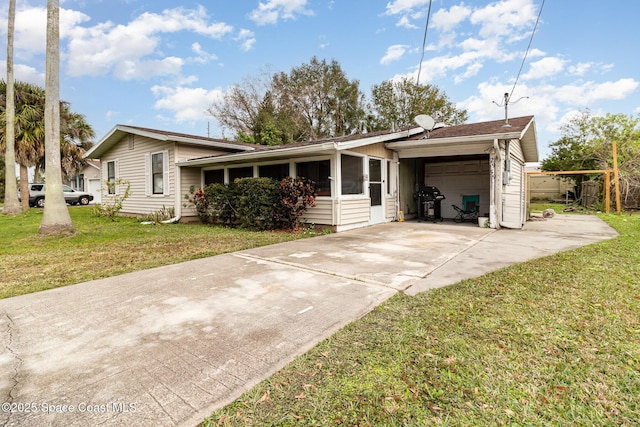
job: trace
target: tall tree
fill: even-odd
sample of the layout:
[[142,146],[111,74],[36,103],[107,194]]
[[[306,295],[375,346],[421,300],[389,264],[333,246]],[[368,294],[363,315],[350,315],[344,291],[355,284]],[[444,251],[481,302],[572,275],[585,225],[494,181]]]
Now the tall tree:
[[20,204],[18,200],[15,167],[16,160],[15,151],[15,103],[14,84],[13,61],[13,54],[15,22],[15,0],[10,0],[9,5],[8,26],[6,67],[7,71],[7,80],[5,116],[6,129],[5,134],[5,189],[3,213],[9,215],[14,215],[21,212]]
[[349,80],[337,61],[333,60],[329,63],[325,60],[319,60],[314,56],[308,64],[304,64],[291,70],[289,74],[281,73],[276,74],[273,79],[275,88],[274,95],[278,104],[297,114],[297,124],[302,131],[300,139],[309,140],[348,135],[360,131],[362,121],[364,117],[364,96],[359,89],[359,80]]
[[349,80],[340,66],[335,60],[329,63],[325,60],[321,61],[314,57],[309,63],[293,68],[288,74],[283,72],[270,75],[263,72],[259,77],[246,79],[241,84],[231,87],[222,100],[213,104],[209,111],[222,125],[234,131],[239,140],[267,145],[275,145],[306,140],[342,136],[361,131],[364,117],[364,95],[360,92],[358,80]]
[[59,45],[59,0],[47,0],[47,22],[45,104],[45,165],[47,172],[47,183],[45,193],[46,202],[44,207],[43,218],[38,231],[42,234],[53,234],[62,233],[73,229],[73,224],[64,198],[62,184],[62,172],[60,154],[60,101],[59,62],[60,58]]
[[378,85],[374,85],[372,89],[372,98],[369,107],[372,113],[368,118],[368,130],[380,130],[415,126],[414,119],[418,114],[429,114],[435,116],[439,122],[443,122],[448,125],[455,125],[464,123],[468,118],[467,110],[458,109],[437,86],[419,84],[407,78],[396,80],[387,80]]

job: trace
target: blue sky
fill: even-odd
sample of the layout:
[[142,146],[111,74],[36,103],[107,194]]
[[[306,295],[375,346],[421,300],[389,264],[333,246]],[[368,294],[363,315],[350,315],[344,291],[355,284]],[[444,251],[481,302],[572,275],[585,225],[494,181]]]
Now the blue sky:
[[[220,98],[230,86],[266,70],[287,72],[314,57],[338,61],[349,79],[359,79],[361,90],[369,97],[371,85],[402,76],[417,77],[429,0],[239,0],[235,1],[97,0],[61,0],[61,98],[70,102],[74,111],[84,114],[100,140],[115,124],[128,124],[213,137],[232,137],[232,132],[223,130],[206,111],[213,101]],[[549,154],[548,143],[559,138],[558,128],[577,111],[588,108],[595,113],[640,114],[637,21],[640,14],[640,2],[628,0],[605,3],[595,0],[547,0],[509,109],[510,116],[535,114],[541,158]],[[424,58],[420,74],[421,82],[438,85],[458,107],[468,109],[470,122],[503,119],[505,110],[492,102],[500,103],[504,93],[512,90],[543,0],[433,0]],[[17,0],[17,9],[14,62],[16,79],[44,85],[46,0]],[[0,0],[0,36],[4,42],[0,55],[0,71],[6,76],[6,20],[8,0]]]

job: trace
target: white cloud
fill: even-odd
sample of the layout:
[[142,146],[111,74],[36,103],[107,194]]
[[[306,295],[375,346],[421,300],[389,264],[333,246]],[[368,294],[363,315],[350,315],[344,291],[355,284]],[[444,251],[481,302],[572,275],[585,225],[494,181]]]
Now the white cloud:
[[152,87],[151,91],[157,99],[153,107],[158,110],[168,110],[172,112],[174,121],[179,122],[185,122],[210,119],[207,110],[215,100],[222,98],[223,94],[221,90],[217,89],[209,90],[201,88],[173,87],[156,85]]
[[[44,72],[41,72],[30,66],[22,64],[14,64],[14,76],[15,80],[29,83],[37,85],[44,87],[45,80],[45,76]],[[0,60],[0,75],[6,76],[6,60]]]
[[280,20],[296,19],[297,15],[313,15],[313,11],[305,8],[307,4],[307,0],[269,0],[264,3],[260,2],[257,8],[250,12],[249,17],[252,20],[258,25],[264,25],[275,24]]
[[242,50],[246,52],[252,49],[256,42],[255,33],[247,29],[241,29],[236,39],[236,40],[240,41],[240,46]]
[[206,52],[198,42],[193,42],[191,48],[192,50],[197,56],[193,59],[195,62],[204,64],[214,60],[218,59],[217,55]]
[[640,83],[634,79],[630,78],[626,78],[615,81],[610,81],[598,83],[594,82],[589,82],[570,84],[557,88],[555,95],[558,100],[570,104],[584,106],[586,107],[596,102],[610,100],[620,100],[626,98],[636,91]]
[[503,0],[491,3],[485,7],[474,10],[470,18],[471,23],[481,27],[479,33],[482,37],[507,36],[512,36],[516,34],[515,40],[522,38],[521,29],[525,28],[531,30],[535,21],[537,16],[535,8],[533,4],[533,0]]
[[438,29],[444,32],[448,32],[453,31],[456,26],[468,18],[471,14],[471,8],[464,5],[460,6],[455,5],[448,10],[441,9],[432,15],[432,24],[433,28]]
[[[178,74],[184,61],[175,57],[164,57],[158,50],[162,34],[183,31],[188,31],[212,38],[218,39],[231,32],[233,27],[223,23],[209,23],[205,8],[200,7],[192,10],[180,8],[165,10],[160,14],[146,12],[126,25],[116,25],[110,22],[100,23],[91,27],[76,27],[69,31],[68,60],[68,71],[71,76],[92,75],[102,75],[113,71],[116,77],[127,79],[142,79],[165,74]],[[155,56],[160,58],[146,59]]]
[[557,57],[547,57],[538,61],[531,63],[528,73],[522,75],[522,80],[538,79],[555,76],[562,72],[565,68],[566,61]]
[[409,17],[408,16],[404,16],[399,19],[395,26],[402,27],[409,29],[417,29],[418,27],[412,23]]
[[[15,22],[14,45],[14,54],[17,59],[28,60],[37,55],[44,54],[46,43],[46,7],[34,7],[26,5],[17,5]],[[61,38],[67,37],[74,27],[82,23],[90,20],[90,17],[78,11],[60,8],[60,34]],[[6,41],[7,27],[7,16],[3,14],[0,20],[0,33]]]
[[415,9],[421,8],[427,5],[430,0],[395,0],[387,4],[386,9],[386,14],[389,15],[408,14],[413,13]]
[[386,65],[390,63],[398,60],[402,58],[402,57],[406,52],[408,46],[402,45],[393,45],[388,47],[385,55],[380,61],[381,64]]

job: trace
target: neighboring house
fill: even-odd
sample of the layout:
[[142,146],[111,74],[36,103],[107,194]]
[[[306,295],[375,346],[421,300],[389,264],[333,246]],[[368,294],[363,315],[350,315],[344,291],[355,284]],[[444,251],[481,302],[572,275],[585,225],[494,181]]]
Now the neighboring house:
[[70,179],[68,184],[75,190],[91,193],[94,196],[93,203],[101,203],[101,178],[100,161],[96,160],[88,159],[85,168],[76,175]]
[[124,203],[122,213],[145,214],[167,207],[174,207],[177,215],[184,218],[195,216],[194,208],[184,203],[191,187],[198,188],[211,183],[227,183],[242,177],[270,177],[278,179],[288,176],[309,178],[317,183],[316,207],[310,208],[305,217],[306,222],[331,227],[338,231],[396,220],[402,211],[407,218],[418,211],[415,193],[422,186],[436,186],[446,197],[442,204],[444,218],[453,218],[456,214],[450,204],[462,205],[463,196],[474,197],[480,208],[480,214],[489,216],[492,227],[521,228],[527,218],[524,163],[538,161],[534,118],[529,116],[509,119],[510,127],[504,127],[504,120],[438,128],[428,132],[419,127],[391,132],[387,131],[271,147],[246,144],[121,125],[117,126],[87,153],[87,157],[101,159],[103,181],[121,179],[131,181],[131,196]]

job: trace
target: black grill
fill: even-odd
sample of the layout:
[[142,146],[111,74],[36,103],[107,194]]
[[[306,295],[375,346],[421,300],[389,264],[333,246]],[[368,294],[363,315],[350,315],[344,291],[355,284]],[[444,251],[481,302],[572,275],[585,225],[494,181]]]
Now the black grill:
[[435,186],[421,186],[416,195],[418,199],[419,211],[419,219],[438,221],[436,220],[443,221],[441,213],[441,201],[445,199],[445,197]]

